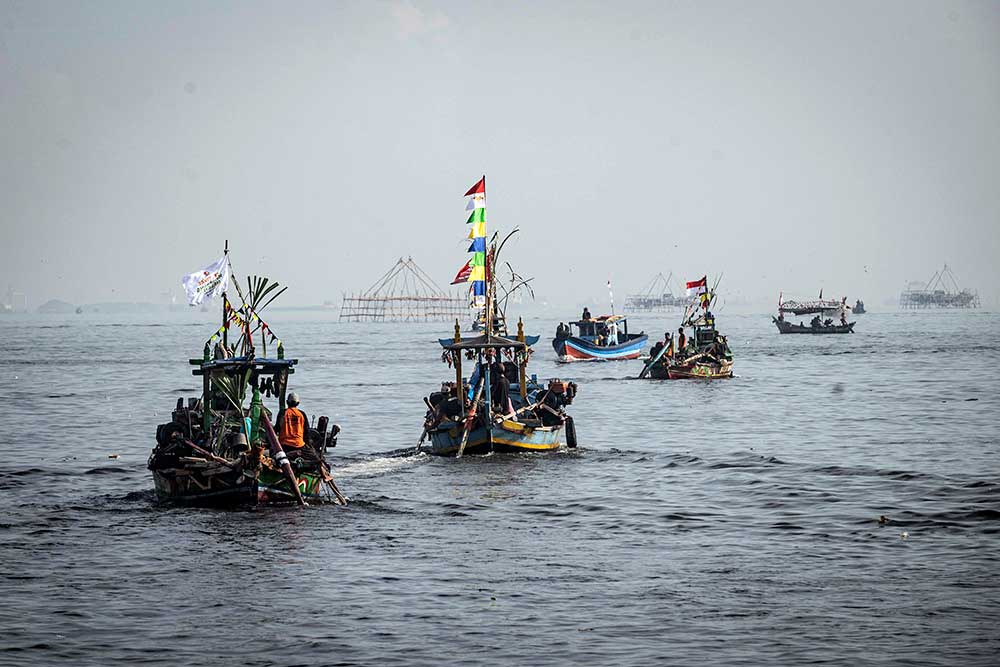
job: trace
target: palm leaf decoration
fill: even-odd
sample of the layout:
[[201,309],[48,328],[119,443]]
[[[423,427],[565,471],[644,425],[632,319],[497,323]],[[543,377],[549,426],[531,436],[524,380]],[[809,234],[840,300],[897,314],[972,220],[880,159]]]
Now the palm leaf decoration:
[[236,376],[224,376],[215,378],[213,382],[213,386],[220,394],[224,396],[234,409],[242,414],[244,410],[243,405],[246,398],[251,371],[248,369],[242,377]]

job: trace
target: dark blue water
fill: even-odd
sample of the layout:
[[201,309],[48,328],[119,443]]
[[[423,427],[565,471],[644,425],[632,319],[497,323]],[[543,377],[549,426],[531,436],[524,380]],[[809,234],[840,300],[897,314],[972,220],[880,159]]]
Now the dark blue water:
[[[553,455],[468,457],[460,461],[408,455],[420,436],[425,394],[451,375],[433,339],[450,334],[449,326],[337,324],[331,314],[273,313],[272,323],[302,365],[292,381],[309,415],[328,414],[344,428],[334,459],[341,487],[353,500],[352,505],[231,512],[167,508],[155,504],[145,464],[157,423],[167,420],[177,397],[198,393],[187,363],[214,329],[214,316],[186,313],[129,319],[92,316],[0,318],[0,665],[526,664],[877,664],[944,665],[996,664],[1000,646],[1000,316],[974,312],[863,315],[853,336],[779,336],[766,316],[718,315],[735,349],[737,378],[710,383],[637,381],[639,362],[559,366],[548,342],[557,320],[530,320],[528,331],[546,334],[533,359],[533,372],[575,380],[581,389],[574,407],[581,448]],[[635,318],[632,329],[675,330],[676,316]]]

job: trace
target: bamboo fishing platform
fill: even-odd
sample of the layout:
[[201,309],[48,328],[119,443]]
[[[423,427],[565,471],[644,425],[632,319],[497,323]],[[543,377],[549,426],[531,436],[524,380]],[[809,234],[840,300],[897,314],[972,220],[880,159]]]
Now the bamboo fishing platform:
[[405,259],[401,257],[382,277],[366,290],[360,293],[343,296],[339,320],[357,322],[365,321],[374,322],[451,321],[457,317],[464,317],[468,309],[468,300],[457,293],[449,293],[443,289],[409,257]]

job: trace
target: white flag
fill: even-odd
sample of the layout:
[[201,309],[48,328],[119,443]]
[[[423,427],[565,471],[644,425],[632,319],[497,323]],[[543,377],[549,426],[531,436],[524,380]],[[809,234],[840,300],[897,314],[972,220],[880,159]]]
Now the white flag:
[[199,271],[183,276],[182,285],[187,295],[189,305],[199,305],[207,298],[219,296],[226,291],[230,277],[230,270],[228,258],[225,254],[219,260]]
[[465,210],[470,211],[477,209],[485,208],[485,193],[478,193],[470,197]]

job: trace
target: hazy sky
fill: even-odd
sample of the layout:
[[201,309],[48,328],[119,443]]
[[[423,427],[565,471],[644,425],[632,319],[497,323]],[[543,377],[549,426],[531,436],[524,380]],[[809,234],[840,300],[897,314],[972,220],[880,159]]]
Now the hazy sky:
[[605,295],[609,276],[622,297],[668,269],[690,278],[725,271],[723,288],[733,296],[774,299],[779,291],[860,296],[872,303],[896,294],[907,280],[925,280],[946,261],[994,306],[1000,284],[1000,2],[423,2],[15,2],[0,0],[0,186],[3,201],[0,282],[27,291],[33,306],[53,296],[71,301],[160,300],[167,289],[179,294],[179,277],[215,259],[228,237],[237,272],[263,272],[291,286],[285,304],[316,303],[371,284],[401,255],[410,255],[444,285],[466,259],[464,191],[486,172],[490,228],[523,230],[506,257],[535,279],[539,297],[569,304]]

